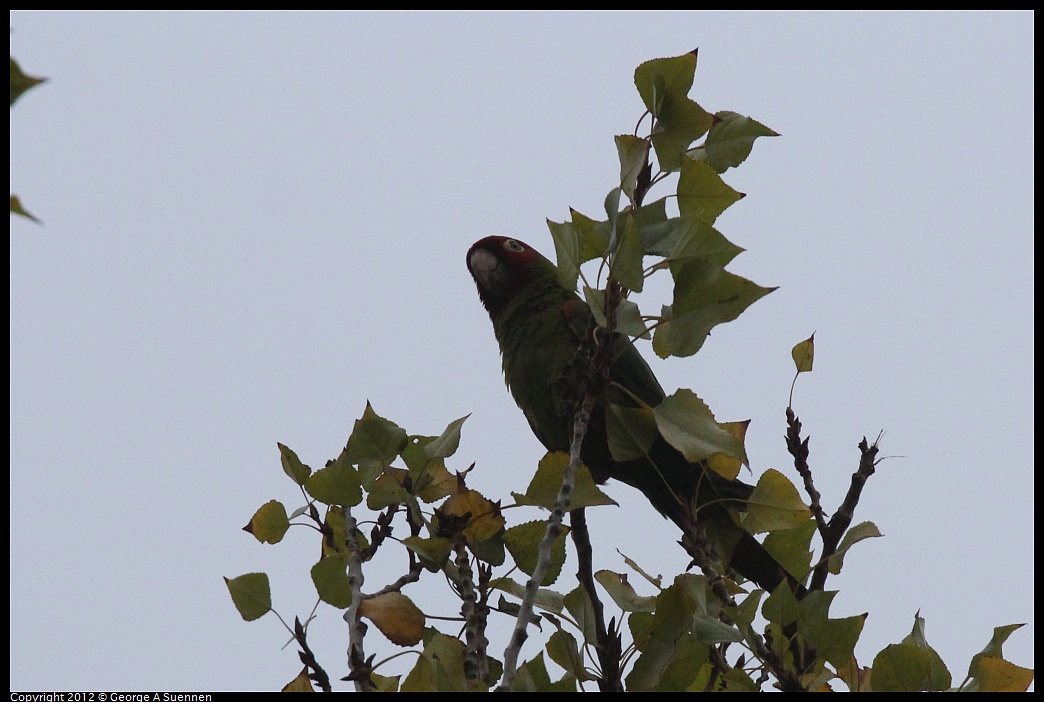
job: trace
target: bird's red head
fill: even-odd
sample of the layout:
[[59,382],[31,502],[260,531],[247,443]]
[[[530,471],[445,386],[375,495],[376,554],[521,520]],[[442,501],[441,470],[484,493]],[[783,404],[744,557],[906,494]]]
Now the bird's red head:
[[481,301],[493,318],[534,276],[534,263],[539,267],[554,267],[551,263],[532,247],[516,239],[502,236],[490,236],[475,242],[467,253],[467,266],[476,283]]

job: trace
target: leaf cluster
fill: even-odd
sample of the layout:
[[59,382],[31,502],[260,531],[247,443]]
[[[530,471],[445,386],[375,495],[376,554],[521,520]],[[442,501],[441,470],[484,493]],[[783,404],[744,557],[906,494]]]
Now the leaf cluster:
[[[406,691],[573,691],[593,682],[602,691],[756,691],[769,684],[786,691],[831,689],[840,682],[850,690],[909,691],[953,689],[950,672],[927,642],[919,614],[910,635],[875,655],[871,667],[860,666],[854,652],[867,615],[830,616],[835,593],[825,588],[855,543],[881,535],[871,522],[853,523],[861,492],[878,465],[878,444],[861,441],[851,488],[831,515],[824,508],[809,465],[809,441],[793,408],[787,408],[786,445],[805,496],[778,470],[765,471],[735,519],[751,534],[768,533],[763,546],[795,577],[772,592],[747,588],[719,557],[695,518],[680,538],[686,553],[678,573],[668,585],[627,558],[628,572],[593,571],[585,511],[613,502],[598,489],[578,457],[591,406],[589,389],[580,392],[571,454],[551,453],[542,459],[528,488],[506,505],[467,486],[470,470],[450,470],[465,417],[450,423],[439,436],[411,435],[367,405],[339,456],[315,471],[289,448],[279,444],[282,469],[300,490],[303,503],[291,513],[276,499],[261,506],[244,528],[261,543],[279,544],[291,526],[312,528],[320,539],[320,558],[310,570],[318,601],[343,611],[349,640],[347,660],[337,663],[357,690]],[[696,52],[641,64],[634,75],[647,131],[616,137],[620,177],[605,199],[605,219],[595,219],[572,210],[569,221],[548,223],[556,248],[560,281],[571,289],[581,285],[598,327],[580,357],[590,360],[585,382],[593,387],[607,378],[607,354],[618,334],[650,340],[657,356],[691,356],[700,350],[713,326],[733,320],[770,290],[725,270],[741,250],[714,227],[717,216],[742,197],[720,175],[746,160],[756,139],[777,134],[757,121],[730,111],[709,112],[689,97],[696,66]],[[610,402],[606,420],[611,452],[618,461],[639,458],[660,435],[687,457],[733,479],[747,459],[744,444],[747,422],[719,422],[695,392],[682,389],[654,408],[631,396],[628,406]],[[1003,660],[1001,646],[1018,625],[996,628],[993,639],[973,661],[960,690],[1027,689],[1033,673]],[[329,662],[318,659],[306,637],[313,614],[288,626],[304,669],[284,689],[330,689]],[[251,573],[226,581],[235,606],[248,622],[273,611],[268,575]],[[393,644],[412,652],[413,666],[398,675],[366,653],[366,620]],[[366,586],[366,569],[380,549],[404,555],[402,575],[375,588]],[[653,314],[643,313],[634,299],[661,270],[672,279],[672,300]],[[461,603],[448,628],[424,609],[423,592],[439,582]],[[502,658],[495,656],[485,632],[494,616],[516,620]],[[566,561],[567,535],[574,542],[578,586],[556,590]],[[542,652],[518,664],[519,651],[535,627],[545,635]],[[792,350],[797,373],[812,371],[813,337]],[[546,510],[551,517],[510,524],[505,515],[513,508]],[[652,188],[673,178],[674,193],[646,203]],[[590,261],[598,270],[591,282],[582,269]],[[618,614],[605,621],[605,599]]]

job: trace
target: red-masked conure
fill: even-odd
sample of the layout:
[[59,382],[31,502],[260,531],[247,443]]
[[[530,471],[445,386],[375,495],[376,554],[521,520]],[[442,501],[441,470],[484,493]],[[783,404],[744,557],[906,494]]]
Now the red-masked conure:
[[[576,354],[591,318],[590,308],[577,294],[561,285],[555,265],[532,248],[519,240],[492,235],[475,243],[467,253],[467,266],[476,283],[481,300],[491,318],[502,355],[506,384],[540,442],[550,451],[569,451],[576,400]],[[698,519],[734,570],[770,591],[786,579],[795,581],[731,515],[729,509],[744,509],[753,487],[738,480],[730,480],[698,463],[691,463],[661,436],[654,441],[645,458],[617,462],[609,450],[606,425],[606,401],[625,407],[638,406],[623,388],[650,407],[657,407],[666,396],[646,361],[626,336],[618,335],[614,342],[607,390],[595,400],[580,456],[597,483],[612,477],[640,490],[659,512],[684,529],[691,503]]]

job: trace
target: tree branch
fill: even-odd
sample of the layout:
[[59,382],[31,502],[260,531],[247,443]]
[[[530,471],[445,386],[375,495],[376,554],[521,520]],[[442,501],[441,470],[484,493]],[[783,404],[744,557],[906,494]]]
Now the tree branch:
[[858,503],[862,490],[870,476],[874,474],[877,461],[880,437],[870,446],[864,436],[858,446],[861,454],[858,467],[852,478],[849,490],[839,509],[831,518],[823,535],[824,544],[822,557],[815,567],[810,589],[822,589],[828,576],[829,558],[834,554],[841,540],[853,521],[855,508]]
[[545,573],[551,561],[551,551],[553,543],[562,533],[562,522],[565,513],[568,509],[572,493],[575,486],[575,477],[581,463],[580,450],[587,427],[594,398],[585,391],[583,395],[583,400],[574,418],[573,439],[570,451],[570,460],[563,474],[563,481],[553,510],[547,524],[547,528],[538,548],[538,560],[533,574],[527,583],[525,593],[517,617],[515,626],[508,647],[505,652],[504,671],[500,689],[508,690],[517,672],[517,660],[522,645],[527,637],[527,626],[533,610],[533,606]]
[[584,509],[580,508],[570,512],[571,535],[577,551],[578,561],[577,579],[588,595],[594,611],[597,641],[596,648],[601,676],[597,681],[601,692],[623,692],[621,654],[622,656],[621,640],[619,634],[615,629],[611,632],[607,630],[604,618],[604,607],[598,595],[593,577],[592,548]]
[[356,692],[373,691],[376,687],[371,677],[373,656],[367,660],[364,653],[363,640],[367,627],[358,615],[358,608],[364,598],[361,590],[364,580],[362,569],[361,552],[357,536],[357,522],[349,508],[344,508],[343,515],[345,519],[349,557],[348,570],[349,583],[352,590],[352,600],[343,617],[348,625],[349,635],[348,662],[351,673],[346,679],[354,681]]
[[461,613],[465,621],[465,635],[466,645],[463,665],[466,683],[470,689],[474,689],[477,682],[485,683],[489,676],[488,660],[486,654],[488,642],[484,634],[488,610],[479,600],[475,590],[470,560],[462,534],[454,542],[455,562],[460,578],[460,593],[462,600]]

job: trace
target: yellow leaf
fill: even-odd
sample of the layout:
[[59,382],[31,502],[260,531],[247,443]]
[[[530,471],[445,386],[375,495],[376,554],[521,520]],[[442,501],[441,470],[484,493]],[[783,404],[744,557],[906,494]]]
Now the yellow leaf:
[[981,692],[1025,692],[1034,678],[1034,670],[1020,667],[1001,658],[989,657],[984,657],[980,660],[981,672]]
[[411,646],[417,644],[422,639],[425,622],[425,616],[407,596],[396,592],[391,592],[361,601],[359,608],[359,615],[371,620],[378,629],[392,642],[401,646]]
[[810,372],[813,366],[814,350],[814,332],[809,338],[795,345],[792,350],[792,356],[798,372]]
[[315,692],[309,679],[306,667],[291,681],[281,689],[281,692]]

